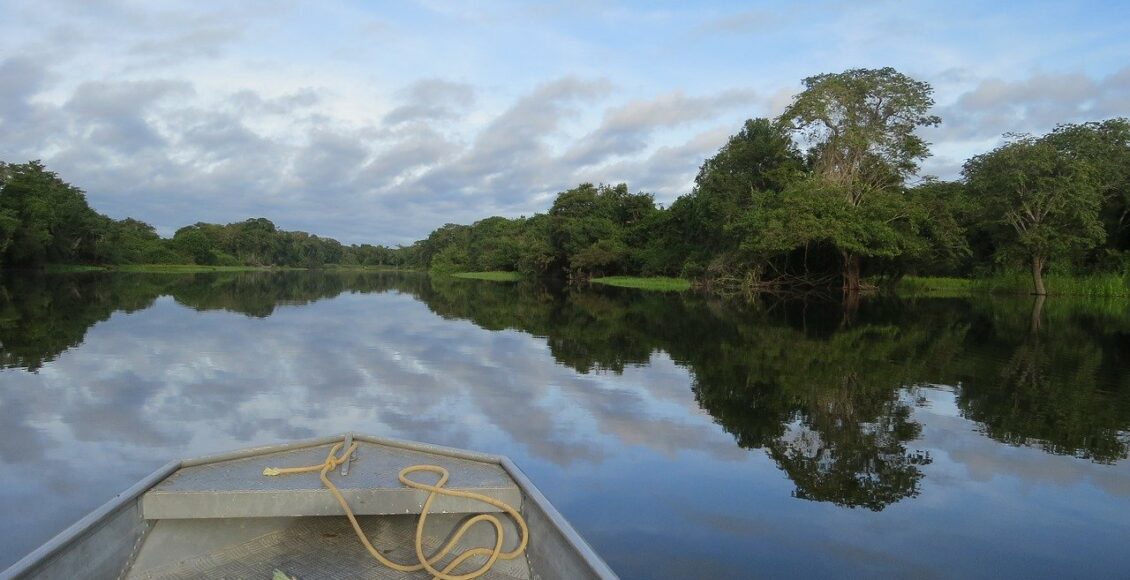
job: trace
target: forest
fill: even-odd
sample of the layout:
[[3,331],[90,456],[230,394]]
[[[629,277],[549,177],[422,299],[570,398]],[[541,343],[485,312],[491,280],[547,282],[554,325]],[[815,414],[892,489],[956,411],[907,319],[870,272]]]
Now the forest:
[[832,288],[852,294],[911,275],[980,278],[1023,273],[1035,294],[1055,293],[1045,282],[1047,275],[1130,279],[1130,121],[1122,118],[1063,124],[1044,135],[1006,134],[1001,146],[965,161],[959,180],[947,181],[918,174],[931,149],[918,130],[938,125],[931,86],[890,68],[853,70],[804,78],[803,89],[779,117],[748,119],[717,153],[703,162],[690,191],[663,208],[649,192],[632,192],[627,184],[583,184],[559,193],[547,212],[515,218],[492,216],[468,225],[446,224],[410,246],[350,245],[303,232],[282,231],[264,217],[226,225],[199,223],[183,227],[164,240],[147,224],[134,219],[114,220],[91,210],[83,193],[37,162],[0,165],[0,263],[5,268],[36,268],[48,264],[191,264],[319,268],[328,265],[395,266],[439,272],[509,271],[578,283],[610,275],[682,277],[717,293]]
[[1060,126],[1043,136],[1005,134],[1004,144],[965,162],[960,180],[948,181],[918,175],[919,165],[931,152],[915,130],[938,124],[929,85],[888,69],[860,69],[804,79],[805,88],[780,117],[751,119],[700,167],[693,189],[666,207],[657,207],[651,193],[631,193],[627,185],[581,185],[559,194],[547,213],[515,219],[491,217],[469,225],[446,224],[415,245],[414,264],[440,271],[512,270],[535,276],[559,276],[575,281],[610,275],[679,276],[719,292],[841,286],[847,294],[908,275],[983,278],[1010,272],[1026,272],[1035,294],[1046,294],[1045,273],[1049,270],[1069,276],[1107,275],[1125,280],[1130,269],[1130,122],[1123,118]]
[[191,264],[215,266],[263,266],[318,268],[329,265],[388,266],[402,265],[407,253],[401,250],[367,244],[345,246],[336,240],[299,231],[281,231],[268,219],[256,218],[226,225],[199,223],[179,228],[170,239],[160,237],[153,226],[132,218],[115,220],[97,212],[89,206],[82,190],[64,181],[37,160],[21,164],[0,164],[0,265],[7,269],[37,269],[53,264],[129,265],[134,264]]

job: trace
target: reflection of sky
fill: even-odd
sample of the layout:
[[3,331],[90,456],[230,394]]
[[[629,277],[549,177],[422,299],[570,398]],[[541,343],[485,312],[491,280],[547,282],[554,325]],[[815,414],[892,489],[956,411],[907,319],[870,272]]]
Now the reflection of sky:
[[354,430],[507,454],[514,459],[619,572],[630,577],[737,577],[753,575],[1029,576],[1107,574],[1130,568],[1130,554],[1120,545],[1130,531],[1130,462],[1109,466],[990,441],[958,413],[950,388],[921,388],[926,404],[914,413],[924,432],[908,449],[929,451],[935,462],[925,467],[921,495],[876,512],[792,499],[793,484],[763,452],[742,450],[694,403],[689,372],[658,352],[646,366],[627,367],[623,374],[579,374],[554,362],[543,339],[515,331],[487,332],[466,321],[441,319],[407,294],[348,294],[302,306],[283,306],[263,320],[220,311],[196,312],[161,297],[150,310],[116,315],[90,329],[82,346],[66,352],[36,374],[15,370],[0,371],[0,566],[6,565],[169,459],[312,435]]

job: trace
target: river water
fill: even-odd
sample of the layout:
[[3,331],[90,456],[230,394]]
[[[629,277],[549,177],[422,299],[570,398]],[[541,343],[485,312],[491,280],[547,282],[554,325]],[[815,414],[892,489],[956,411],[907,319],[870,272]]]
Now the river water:
[[530,284],[430,278],[422,274],[299,273],[189,274],[77,274],[7,278],[0,288],[0,570],[168,460],[349,430],[509,455],[616,571],[626,578],[861,577],[1126,577],[1130,570],[1130,307],[1124,302],[1009,299],[869,298],[853,309],[817,299],[765,299],[750,303],[608,288],[558,291]]

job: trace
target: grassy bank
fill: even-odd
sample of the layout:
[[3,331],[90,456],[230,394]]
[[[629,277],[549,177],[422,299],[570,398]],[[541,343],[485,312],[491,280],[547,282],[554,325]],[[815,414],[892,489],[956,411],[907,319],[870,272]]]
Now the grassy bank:
[[[1019,272],[1007,272],[984,278],[971,279],[940,277],[921,277],[909,276],[902,279],[896,287],[896,291],[901,294],[920,295],[964,295],[978,293],[1029,295],[1034,290],[1030,274]],[[1075,276],[1052,274],[1045,277],[1045,285],[1049,295],[1104,297],[1130,297],[1130,275],[1102,274],[1083,276]]]
[[691,287],[690,281],[678,278],[662,277],[644,277],[614,276],[591,279],[591,283],[603,284],[613,286],[656,291],[685,291]]
[[511,282],[520,280],[522,277],[520,273],[505,271],[489,271],[485,272],[464,272],[451,274],[452,277],[467,279],[483,280],[501,282]]
[[896,291],[901,294],[914,295],[949,296],[955,296],[968,295],[972,290],[973,280],[961,278],[907,276],[900,280],[896,287]]

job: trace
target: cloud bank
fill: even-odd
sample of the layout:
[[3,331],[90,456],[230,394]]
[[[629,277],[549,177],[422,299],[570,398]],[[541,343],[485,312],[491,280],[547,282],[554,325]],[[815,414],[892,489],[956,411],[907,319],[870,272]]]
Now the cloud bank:
[[1117,56],[1130,53],[1128,8],[1104,5],[1082,14],[1058,15],[1054,4],[1002,24],[1009,7],[972,4],[950,15],[925,4],[855,7],[833,3],[797,11],[782,3],[750,11],[720,3],[699,10],[619,5],[491,5],[472,10],[441,1],[378,7],[365,3],[331,1],[314,10],[296,3],[248,3],[236,8],[192,2],[162,6],[108,0],[103,2],[8,2],[0,26],[0,161],[39,159],[87,192],[93,206],[115,218],[133,217],[153,223],[163,234],[195,221],[226,222],[264,215],[286,229],[300,229],[350,242],[409,243],[446,222],[468,223],[491,215],[522,216],[546,209],[553,194],[583,181],[628,182],[633,190],[652,191],[663,204],[690,190],[697,167],[749,118],[777,114],[808,75],[854,67],[890,65],[935,85],[943,126],[925,132],[936,152],[923,171],[952,179],[965,158],[997,143],[1002,132],[1043,132],[1057,124],[1130,114],[1130,69]]

